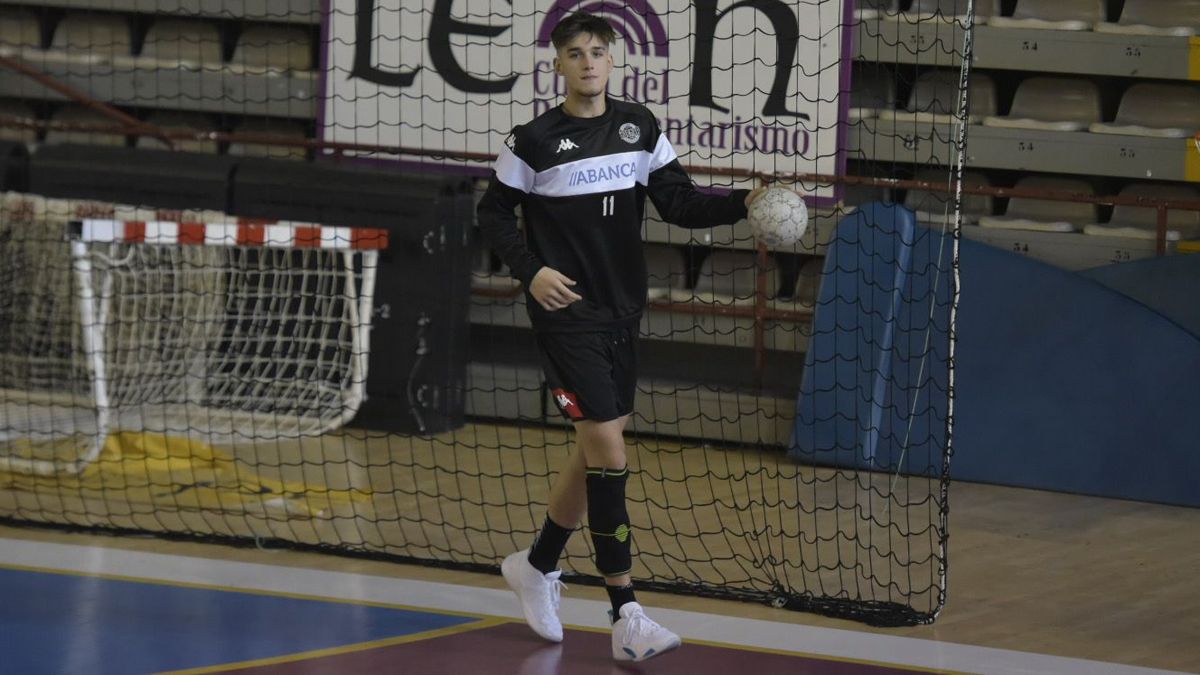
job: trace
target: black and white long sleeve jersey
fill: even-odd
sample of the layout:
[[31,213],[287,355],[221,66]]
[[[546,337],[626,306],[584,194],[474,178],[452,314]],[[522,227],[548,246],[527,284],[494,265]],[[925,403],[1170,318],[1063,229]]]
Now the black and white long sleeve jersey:
[[[641,236],[645,196],[649,196],[665,221],[685,227],[698,228],[733,223],[746,216],[746,189],[719,196],[699,192],[678,161],[677,154],[650,111],[642,105],[608,99],[604,114],[594,118],[569,117],[559,106],[512,130],[496,162],[489,186],[476,211],[484,238],[528,290],[532,278],[545,265],[578,282],[573,289],[583,299],[557,311],[546,311],[529,296],[526,301],[534,328],[545,331],[594,331],[637,324],[646,303],[647,279]],[[518,228],[515,207],[522,206],[528,242]]]

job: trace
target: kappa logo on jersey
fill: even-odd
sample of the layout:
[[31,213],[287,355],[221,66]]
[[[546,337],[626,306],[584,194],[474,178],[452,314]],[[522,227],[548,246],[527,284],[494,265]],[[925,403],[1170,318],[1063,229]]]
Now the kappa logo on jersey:
[[510,133],[506,138],[504,142],[510,151],[515,149],[515,133]]
[[560,153],[566,150],[578,149],[579,146],[572,141],[568,138],[565,138],[560,140],[556,154]]
[[575,394],[566,391],[563,389],[559,388],[552,390],[552,394],[557,405],[573,419],[580,419],[584,417],[578,405]]
[[631,144],[636,143],[640,138],[640,129],[635,123],[628,122],[619,127],[618,136],[624,141]]

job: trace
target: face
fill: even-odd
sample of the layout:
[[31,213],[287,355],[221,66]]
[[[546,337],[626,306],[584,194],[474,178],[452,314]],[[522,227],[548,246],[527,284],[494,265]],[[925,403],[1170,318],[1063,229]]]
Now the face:
[[613,68],[613,61],[607,44],[600,39],[588,33],[582,33],[558,50],[554,63],[556,72],[564,77],[568,95],[591,97],[601,95],[605,92],[608,80]]

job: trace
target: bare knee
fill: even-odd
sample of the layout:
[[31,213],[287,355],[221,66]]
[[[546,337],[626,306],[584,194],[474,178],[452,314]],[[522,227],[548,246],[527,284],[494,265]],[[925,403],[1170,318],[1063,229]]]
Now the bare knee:
[[589,467],[620,469],[627,465],[626,452],[623,432],[629,417],[625,416],[617,419],[601,422],[586,420],[576,423],[577,440]]

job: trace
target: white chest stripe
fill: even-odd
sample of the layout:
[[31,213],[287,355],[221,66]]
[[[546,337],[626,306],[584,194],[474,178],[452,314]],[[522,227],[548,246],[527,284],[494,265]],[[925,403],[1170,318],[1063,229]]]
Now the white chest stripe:
[[497,176],[502,182],[511,187],[527,193],[531,191],[534,185],[535,173],[531,167],[506,147],[502,147],[494,167]]
[[637,183],[645,184],[651,155],[644,151],[628,152],[587,158],[559,165],[537,173],[534,181],[533,194],[551,197],[560,197],[616,191],[631,188]]
[[498,177],[503,183],[523,192],[552,197],[560,197],[607,192],[631,188],[636,184],[647,185],[649,174],[676,160],[677,154],[665,135],[660,134],[653,153],[642,150],[587,158],[559,165],[540,172],[534,172],[530,166],[505,146],[501,149],[494,168]]
[[650,159],[649,172],[655,171],[677,159],[677,153],[670,142],[665,135],[660,133],[653,153]]
[[649,174],[675,159],[676,153],[668,140],[661,134],[653,154],[642,150],[586,158],[573,162],[562,164],[537,173],[535,177],[532,192],[540,196],[561,197],[608,192],[632,188],[636,184],[647,185]]

